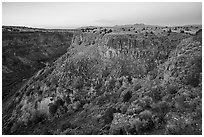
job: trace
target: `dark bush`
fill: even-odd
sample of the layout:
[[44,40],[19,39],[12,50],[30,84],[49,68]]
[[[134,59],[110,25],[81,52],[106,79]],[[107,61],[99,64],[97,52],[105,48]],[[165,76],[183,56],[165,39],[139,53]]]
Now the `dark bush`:
[[55,103],[55,106],[56,104],[59,108],[59,106],[63,106],[65,102],[60,98],[59,97]]
[[168,32],[168,37],[172,31],[171,30],[170,28],[167,32]]
[[90,44],[94,45],[95,43],[95,41],[91,41],[93,42]]
[[122,95],[123,101],[124,102],[128,102],[132,96],[132,92],[130,91],[126,91],[128,92],[124,93],[123,97]]
[[53,116],[55,114],[58,108],[59,107],[55,104],[51,103],[50,105],[49,103],[49,111]]
[[111,29],[107,32],[110,33],[112,32],[112,29]]
[[38,95],[42,95],[43,91],[41,90],[39,90],[38,93]]
[[180,30],[180,33],[184,33],[184,30]]
[[113,115],[116,111],[116,109],[112,107],[110,107],[107,109],[106,110],[103,116],[101,117],[104,119],[104,123],[107,124],[111,123],[113,119]]

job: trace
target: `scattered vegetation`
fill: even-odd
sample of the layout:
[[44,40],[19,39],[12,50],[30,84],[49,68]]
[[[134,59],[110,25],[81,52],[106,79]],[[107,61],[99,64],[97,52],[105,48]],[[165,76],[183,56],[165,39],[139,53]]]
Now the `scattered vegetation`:
[[[81,28],[81,32],[75,36],[72,48],[68,49],[69,54],[65,54],[53,63],[52,66],[48,66],[38,76],[34,75],[24,87],[15,94],[18,98],[20,95],[23,101],[13,108],[12,117],[12,121],[6,121],[14,124],[10,126],[12,132],[8,129],[6,134],[17,134],[22,133],[15,127],[22,121],[32,117],[32,112],[49,109],[44,116],[36,118],[32,129],[25,126],[26,122],[22,123],[21,129],[24,129],[25,134],[74,134],[78,134],[143,135],[156,134],[171,135],[202,134],[202,82],[201,78],[202,74],[202,62],[201,41],[199,36],[200,32],[193,36],[183,33],[175,33],[173,28],[169,28],[165,34],[157,34],[153,30],[149,31],[148,28],[142,28],[136,31],[126,27],[118,29],[120,30],[138,32],[133,34],[114,33],[118,30],[101,27],[88,27],[86,28]],[[45,108],[41,110],[37,104],[34,108],[33,103],[42,98],[48,97],[52,97],[51,103],[45,104],[41,107]],[[111,49],[115,54],[109,59],[105,53]],[[83,34],[81,45],[76,44],[79,39]],[[24,101],[31,106],[28,109],[22,102]],[[28,111],[28,116],[23,113]],[[143,29],[146,32],[139,32]]]

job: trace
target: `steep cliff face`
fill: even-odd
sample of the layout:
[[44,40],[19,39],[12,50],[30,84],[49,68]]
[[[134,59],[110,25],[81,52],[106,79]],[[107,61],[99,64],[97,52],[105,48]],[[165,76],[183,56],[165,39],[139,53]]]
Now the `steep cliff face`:
[[85,45],[83,46],[93,45],[101,39],[103,35],[98,33],[85,33],[77,32],[79,33],[75,33],[73,38],[72,41],[72,45],[73,47],[79,45]]
[[[46,66],[24,84],[20,90],[15,95],[13,102],[15,107],[10,120],[5,127],[9,128],[9,134],[44,134],[44,132],[54,134],[186,134],[184,130],[195,131],[191,134],[201,134],[201,124],[199,121],[201,118],[201,80],[195,83],[191,82],[200,78],[201,72],[200,66],[201,52],[201,43],[189,35],[173,33],[167,36],[159,36],[152,34],[140,33],[136,34],[130,33],[109,33],[105,34],[95,33],[76,33],[72,40],[72,44],[66,53],[58,59],[51,65]],[[180,85],[173,87],[175,79],[180,80]],[[189,111],[193,112],[190,115],[185,113]],[[185,65],[181,63],[183,56]],[[193,77],[192,81],[186,79]],[[196,102],[200,105],[195,106]],[[188,60],[189,56],[192,59]]]

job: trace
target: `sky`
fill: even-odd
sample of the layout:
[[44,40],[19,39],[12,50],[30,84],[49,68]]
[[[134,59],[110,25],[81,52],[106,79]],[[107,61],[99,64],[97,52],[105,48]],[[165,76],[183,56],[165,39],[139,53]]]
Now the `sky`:
[[85,26],[109,26],[131,24],[142,23],[150,25],[157,25],[168,26],[183,25],[202,24],[202,2],[189,3],[191,2],[180,2],[182,3],[174,2],[157,3],[155,2],[152,3],[148,2],[143,3],[133,2],[109,2],[103,3],[79,2],[75,3],[67,2],[26,2],[2,2],[2,25],[17,26],[25,26],[45,28],[75,28]]

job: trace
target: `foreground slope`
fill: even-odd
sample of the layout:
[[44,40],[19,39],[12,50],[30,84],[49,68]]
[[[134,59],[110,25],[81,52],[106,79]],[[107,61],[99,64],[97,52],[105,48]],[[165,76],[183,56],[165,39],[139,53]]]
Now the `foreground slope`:
[[44,68],[26,82],[24,86],[16,93],[10,108],[14,108],[10,119],[4,123],[5,134],[201,134],[202,122],[202,115],[201,104],[202,98],[201,78],[202,70],[201,33],[198,33],[194,36],[187,34],[171,32],[162,36],[155,35],[154,33],[138,33],[126,32],[128,33],[107,31],[103,32],[91,32],[75,33],[70,47],[67,53],[62,56],[51,65]]

